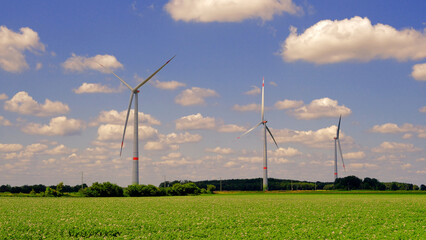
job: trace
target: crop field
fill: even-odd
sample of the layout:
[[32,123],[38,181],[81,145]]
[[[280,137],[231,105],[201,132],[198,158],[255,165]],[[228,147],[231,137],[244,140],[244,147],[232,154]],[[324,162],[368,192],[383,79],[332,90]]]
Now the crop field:
[[259,194],[224,194],[178,197],[112,198],[62,198],[0,197],[0,239],[30,239],[39,238],[56,239],[60,238],[131,239],[197,239],[201,238],[226,239],[335,239],[343,238],[354,239],[426,239],[426,194],[305,194],[261,193]]

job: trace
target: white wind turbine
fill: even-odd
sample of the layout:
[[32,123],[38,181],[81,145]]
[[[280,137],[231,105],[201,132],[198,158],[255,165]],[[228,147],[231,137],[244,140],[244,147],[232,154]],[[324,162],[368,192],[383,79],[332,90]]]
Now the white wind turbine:
[[266,130],[269,133],[277,148],[278,148],[277,142],[275,140],[271,132],[267,126],[266,123],[268,122],[264,120],[264,77],[262,80],[262,95],[261,116],[261,122],[256,125],[241,135],[238,139],[243,136],[247,134],[256,128],[260,125],[263,124],[264,127],[263,132],[263,140],[264,145],[263,150],[263,191],[267,191],[268,189],[268,184],[267,163],[267,139]]
[[339,120],[338,127],[336,135],[335,139],[334,137],[335,143],[335,156],[334,173],[335,181],[338,178],[337,161],[338,156],[337,151],[337,144],[340,154],[344,170],[345,170],[345,166],[342,153],[339,137],[340,129],[341,117],[340,115]]
[[[118,78],[123,84],[129,88],[131,92],[129,104],[125,122],[120,152],[120,156],[121,158],[124,141],[125,134],[128,120],[133,99],[135,99],[134,104],[134,124],[133,147],[133,161],[132,180],[132,184],[139,184],[139,155],[138,146],[139,148],[138,139],[138,95],[139,91],[138,89],[151,79],[155,75],[166,65],[176,56],[174,56],[170,59],[156,71],[142,82],[133,88],[122,79],[118,76],[112,71],[111,72],[114,76]],[[100,65],[105,68],[104,66],[98,63]]]

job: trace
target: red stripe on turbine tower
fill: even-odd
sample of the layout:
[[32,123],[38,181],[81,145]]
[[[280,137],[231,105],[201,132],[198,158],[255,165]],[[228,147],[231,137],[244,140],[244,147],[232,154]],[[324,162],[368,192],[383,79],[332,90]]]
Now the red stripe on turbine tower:
[[133,157],[133,160],[139,160],[139,158],[137,157]]
[[267,169],[267,167],[262,168],[265,169]]

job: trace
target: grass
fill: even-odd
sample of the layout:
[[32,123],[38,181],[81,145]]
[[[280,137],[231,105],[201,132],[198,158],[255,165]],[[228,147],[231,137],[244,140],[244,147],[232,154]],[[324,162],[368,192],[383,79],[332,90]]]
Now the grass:
[[426,239],[426,195],[422,194],[320,194],[293,194],[271,193],[266,194],[240,193],[180,197],[122,198],[0,198],[0,239],[50,238],[48,239],[69,238],[78,239],[82,238],[157,239],[198,239],[202,238],[223,239],[235,239],[239,238],[254,239],[334,239],[338,238],[361,239]]

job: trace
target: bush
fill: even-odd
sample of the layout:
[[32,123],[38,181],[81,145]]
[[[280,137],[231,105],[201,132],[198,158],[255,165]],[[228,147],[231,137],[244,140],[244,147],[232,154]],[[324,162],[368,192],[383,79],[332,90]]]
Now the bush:
[[123,193],[123,188],[115,184],[113,184],[109,182],[105,182],[101,184],[97,182],[96,182],[92,184],[92,186],[87,188],[82,191],[85,197],[119,197],[124,196]]

